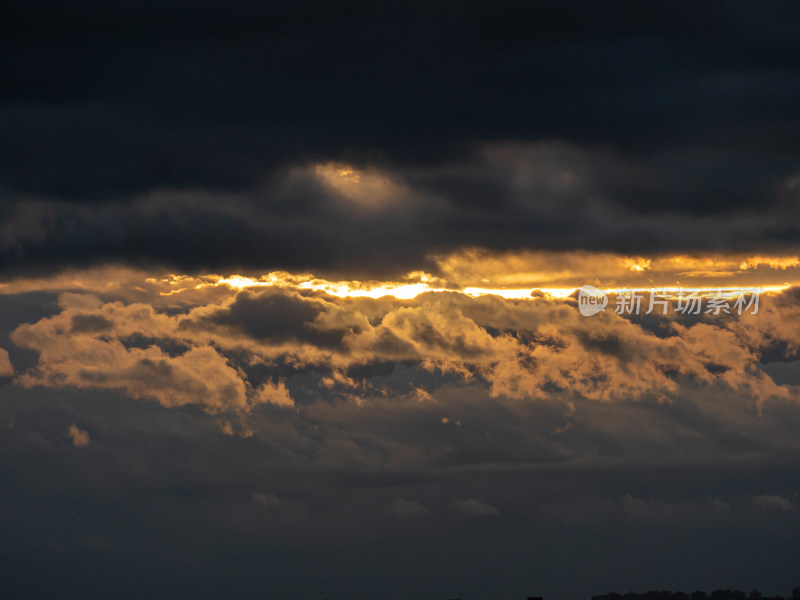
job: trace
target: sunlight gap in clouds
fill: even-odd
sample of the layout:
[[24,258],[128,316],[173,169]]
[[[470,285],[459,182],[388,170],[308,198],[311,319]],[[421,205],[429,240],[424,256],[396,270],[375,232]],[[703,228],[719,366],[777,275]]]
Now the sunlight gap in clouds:
[[[795,256],[751,256],[735,255],[699,256],[679,255],[655,257],[627,256],[600,253],[570,252],[534,252],[494,253],[481,249],[468,249],[451,255],[433,257],[436,274],[420,271],[409,272],[401,281],[330,280],[307,274],[292,274],[284,272],[272,272],[262,276],[235,274],[199,284],[199,287],[227,285],[235,289],[276,286],[323,292],[335,297],[355,297],[412,299],[423,293],[458,292],[472,297],[494,295],[509,299],[530,299],[541,294],[556,298],[564,298],[574,293],[580,286],[588,283],[608,293],[616,293],[628,290],[643,291],[655,289],[671,297],[683,291],[704,294],[767,291],[781,291],[800,282],[800,259]],[[181,281],[180,276],[171,276],[171,281]]]
[[[243,289],[255,287],[289,287],[293,285],[300,289],[324,292],[329,295],[342,298],[351,297],[363,297],[375,299],[388,296],[403,300],[410,300],[424,293],[456,292],[472,297],[490,295],[519,300],[534,299],[537,291],[554,298],[566,298],[577,291],[578,287],[560,288],[484,288],[471,286],[456,290],[432,286],[423,282],[406,284],[398,283],[383,283],[364,286],[360,285],[353,286],[353,282],[331,282],[317,279],[284,286],[274,281],[272,272],[266,280],[236,275],[219,279],[215,284],[200,284],[197,289],[210,285],[227,285],[236,289]],[[693,287],[668,286],[628,287],[600,288],[607,293],[620,293],[628,291],[646,292],[652,289],[668,297],[677,297],[681,292],[728,297],[742,293],[749,294],[759,292],[778,292],[791,288],[792,284],[763,286],[735,286]],[[167,296],[175,292],[161,292]]]
[[373,298],[390,297],[407,301],[425,293],[459,293],[472,297],[490,295],[519,300],[541,297],[566,298],[583,285],[589,284],[608,293],[656,290],[667,295],[688,292],[777,292],[800,283],[800,259],[796,256],[745,255],[741,254],[694,256],[684,254],[646,257],[584,252],[527,251],[499,253],[477,247],[450,254],[430,256],[427,270],[415,270],[398,279],[343,279],[305,272],[271,271],[266,273],[236,272],[225,274],[199,274],[144,271],[120,265],[108,265],[67,271],[38,277],[16,278],[0,283],[0,295],[49,290],[91,291],[99,294],[152,300],[153,294],[180,305],[192,297],[215,289],[224,296],[226,288],[235,291],[250,288],[275,288],[322,293],[339,298]]
[[[459,280],[442,268],[435,276],[418,270],[401,281],[340,281],[277,271],[262,276],[172,275],[109,266],[5,284],[3,294],[23,294],[37,289],[57,292],[59,312],[47,312],[32,322],[19,323],[10,334],[11,350],[22,348],[39,354],[37,365],[6,369],[16,386],[116,390],[132,398],[154,401],[169,409],[194,404],[222,419],[238,418],[246,435],[248,415],[266,411],[303,409],[315,393],[297,387],[297,375],[310,368],[320,374],[319,393],[364,407],[385,394],[416,406],[436,397],[432,390],[446,384],[480,387],[491,398],[510,403],[559,399],[567,403],[575,397],[601,402],[640,400],[671,402],[692,387],[746,391],[759,409],[768,399],[795,402],[799,387],[774,381],[760,362],[795,361],[798,355],[797,289],[768,295],[758,311],[721,315],[717,312],[684,319],[674,311],[640,322],[615,309],[588,319],[569,295],[575,288],[492,287],[490,278],[481,286],[457,285],[484,274],[484,266],[475,261],[475,271]],[[429,379],[401,385],[376,365],[411,365]],[[744,285],[707,288],[703,291],[735,295],[755,288]],[[593,269],[603,262],[635,274],[619,257],[594,257]],[[785,285],[756,286],[766,292],[778,292]],[[520,258],[491,256],[488,261],[514,261]],[[701,286],[682,288],[687,293]]]

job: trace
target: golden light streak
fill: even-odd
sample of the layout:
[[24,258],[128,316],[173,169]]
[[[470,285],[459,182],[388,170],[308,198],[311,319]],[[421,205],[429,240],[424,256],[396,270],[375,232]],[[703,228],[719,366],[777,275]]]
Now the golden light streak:
[[777,257],[755,256],[747,259],[739,265],[739,270],[746,270],[756,268],[762,265],[765,265],[772,269],[778,269],[785,270],[788,268],[800,266],[800,258],[795,256],[791,257]]
[[[324,292],[329,295],[342,298],[366,297],[375,299],[385,297],[392,297],[403,300],[410,300],[424,293],[458,292],[473,297],[490,295],[512,300],[535,300],[543,294],[548,297],[562,299],[576,293],[579,287],[539,288],[484,288],[471,286],[460,289],[452,289],[430,285],[436,280],[433,276],[427,275],[428,281],[421,281],[413,283],[373,282],[334,282],[318,279],[300,281],[283,279],[280,273],[272,272],[259,279],[238,275],[218,279],[214,285],[226,285],[236,289],[244,289],[254,287],[271,287],[292,288]],[[626,287],[600,288],[606,294],[643,293],[656,293],[659,297],[676,298],[692,294],[703,297],[734,298],[742,294],[748,295],[756,293],[778,293],[793,286],[787,283],[782,285],[693,287],[669,286]]]
[[472,287],[468,287],[458,291],[473,297],[488,295],[500,296],[506,299],[534,299],[534,292],[541,292],[548,296],[556,298],[565,298],[576,291],[577,288],[534,288],[512,289],[499,289]]
[[108,265],[27,278],[18,278],[0,282],[0,295],[41,291],[64,292],[89,292],[102,297],[123,298],[131,302],[152,302],[166,306],[185,306],[213,297],[221,301],[235,291],[251,288],[273,288],[322,293],[341,298],[392,298],[410,300],[426,293],[458,293],[473,297],[490,295],[517,301],[568,297],[586,283],[610,294],[629,291],[647,292],[651,289],[676,297],[680,290],[708,295],[739,292],[778,292],[800,283],[800,258],[795,255],[772,256],[743,254],[694,256],[682,254],[647,257],[583,252],[525,252],[493,253],[487,250],[470,249],[448,255],[430,257],[435,266],[432,272],[414,271],[401,278],[386,280],[346,280],[320,277],[310,272],[273,271],[261,274],[235,272],[227,274],[174,274],[141,270],[122,265]]
[[794,286],[791,283],[781,285],[755,286],[691,287],[669,286],[662,286],[643,288],[612,288],[600,290],[607,294],[622,294],[631,292],[640,293],[654,293],[658,296],[671,299],[676,299],[682,296],[695,295],[700,297],[735,298],[742,294],[749,295],[756,293],[779,293]]
[[800,283],[800,258],[796,255],[776,256],[737,254],[628,256],[602,252],[572,251],[518,251],[498,253],[479,248],[469,248],[453,253],[431,257],[441,277],[447,281],[450,287],[463,288],[525,289],[575,288],[588,283],[600,288],[680,286],[689,287],[743,286],[752,287],[793,282]]

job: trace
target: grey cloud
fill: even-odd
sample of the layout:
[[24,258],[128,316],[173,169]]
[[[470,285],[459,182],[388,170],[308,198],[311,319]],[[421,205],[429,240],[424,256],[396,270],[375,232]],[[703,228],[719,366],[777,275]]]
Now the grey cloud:
[[495,517],[500,515],[500,511],[496,508],[488,504],[475,499],[460,499],[454,501],[452,505],[454,511],[473,517]]
[[279,502],[278,498],[273,494],[269,492],[254,492],[252,496],[252,501],[255,505],[266,508],[274,506],[280,503]]
[[229,327],[249,337],[266,342],[282,342],[289,341],[304,342],[325,347],[341,347],[342,337],[347,331],[321,330],[315,327],[314,319],[330,306],[321,300],[302,297],[296,293],[267,290],[258,294],[245,291],[237,295],[233,303],[224,308],[204,317],[198,323],[189,319],[181,321],[181,328],[190,329],[194,327],[213,326]]
[[[299,163],[245,190],[230,191],[158,189],[125,202],[115,199],[94,205],[8,200],[50,223],[45,233],[13,240],[1,248],[0,264],[8,274],[25,269],[57,268],[114,261],[167,266],[187,271],[277,269],[341,275],[345,278],[394,278],[416,269],[432,269],[431,255],[471,246],[495,250],[588,250],[630,253],[707,252],[724,248],[741,252],[792,252],[797,237],[775,233],[798,227],[793,200],[774,199],[775,179],[769,178],[736,204],[729,193],[704,191],[704,174],[666,174],[655,178],[649,171],[658,168],[640,164],[638,159],[556,141],[477,143],[476,157],[463,157],[458,164],[439,163],[420,166],[389,165],[363,167],[401,183],[395,203],[403,209],[367,212],[342,205],[338,191],[320,182],[312,164]],[[693,211],[698,202],[675,183],[699,189],[707,208]],[[658,187],[654,192],[641,191],[637,186]],[[774,204],[768,212],[762,210],[764,201]]]
[[768,510],[789,511],[794,511],[794,506],[789,499],[775,495],[765,494],[763,495],[758,495],[753,497],[753,502],[757,507]]
[[397,499],[392,502],[391,508],[392,514],[398,517],[405,518],[411,518],[428,516],[430,513],[428,509],[420,502],[412,500]]

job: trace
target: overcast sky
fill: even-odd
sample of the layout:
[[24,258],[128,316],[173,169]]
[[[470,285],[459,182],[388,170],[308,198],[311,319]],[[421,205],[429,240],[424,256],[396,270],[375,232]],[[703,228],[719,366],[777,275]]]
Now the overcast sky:
[[[783,596],[799,584],[800,478],[800,6],[791,2],[528,2],[357,3],[222,1],[11,1],[0,20],[0,593],[3,597],[365,599],[579,600],[610,591],[750,589]],[[678,286],[764,288],[757,311],[687,314],[616,314],[614,293],[605,312],[584,317],[573,289],[585,283],[608,289]]]

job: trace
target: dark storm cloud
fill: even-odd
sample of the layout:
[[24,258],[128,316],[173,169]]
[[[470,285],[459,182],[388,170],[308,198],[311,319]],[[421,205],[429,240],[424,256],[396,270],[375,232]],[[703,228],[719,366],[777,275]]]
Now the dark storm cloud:
[[316,317],[325,310],[326,306],[323,302],[305,299],[297,294],[270,291],[256,296],[246,291],[239,294],[230,305],[198,320],[186,319],[181,322],[180,328],[185,330],[209,328],[220,326],[230,328],[237,332],[265,343],[279,343],[288,341],[303,342],[323,347],[340,347],[343,336],[348,330],[328,330],[322,331],[314,327],[313,322]]
[[[146,6],[131,3],[12,3],[0,28],[0,67],[5,76],[0,94],[0,168],[2,265],[6,268],[118,259],[214,268],[219,265],[399,272],[418,266],[428,253],[474,243],[492,248],[569,247],[633,250],[784,247],[796,243],[799,162],[796,106],[800,97],[800,14],[795,3],[745,4],[536,3],[523,8],[507,3],[448,3],[436,5],[215,2],[201,4],[175,1]],[[293,167],[335,160],[362,167],[372,165],[408,184],[397,195],[418,202],[404,219],[335,210],[332,191],[307,178],[287,187],[284,179]],[[541,173],[522,183],[512,152]],[[777,217],[741,226],[768,206]],[[655,231],[653,213],[663,218],[664,232]],[[485,157],[486,147],[507,149]]]
[[[648,588],[665,579],[674,587],[713,587],[729,576],[740,588],[752,581],[776,594],[794,584],[800,481],[795,460],[797,405],[773,405],[757,416],[743,396],[685,397],[672,406],[635,402],[619,408],[579,402],[573,428],[555,436],[550,428],[561,420],[556,407],[543,403],[507,414],[476,388],[439,389],[436,402],[413,409],[392,398],[362,409],[351,405],[309,407],[309,412],[254,413],[255,437],[225,436],[202,411],[166,409],[102,390],[61,390],[43,395],[34,390],[10,389],[0,407],[3,488],[0,493],[5,594],[14,597],[44,597],[80,589],[89,597],[104,597],[94,578],[86,582],[86,566],[96,567],[102,581],[120,586],[120,598],[137,598],[154,584],[205,599],[240,589],[242,598],[263,597],[265,589],[279,597],[422,597],[440,589],[442,577],[464,595],[482,588],[487,597],[511,600],[539,590],[554,598],[586,597],[603,589]],[[73,425],[92,436],[89,445],[76,447],[67,432]],[[462,427],[438,422],[442,410],[463,421]],[[585,570],[561,564],[579,559],[588,562]],[[301,388],[309,380],[298,375],[288,385]],[[407,583],[409,567],[421,574]],[[405,583],[387,587],[386,577]],[[421,373],[406,371],[403,376],[417,379]],[[373,568],[380,576],[364,577]]]

